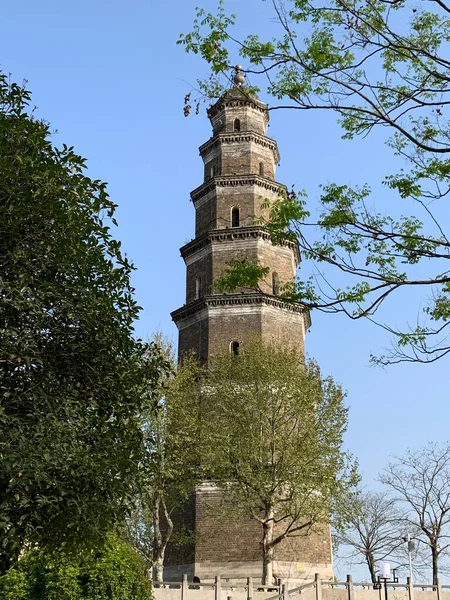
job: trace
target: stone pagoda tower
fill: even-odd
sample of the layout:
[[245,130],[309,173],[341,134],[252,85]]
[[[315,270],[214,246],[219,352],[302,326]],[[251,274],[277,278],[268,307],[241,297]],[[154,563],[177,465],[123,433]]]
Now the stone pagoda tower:
[[[299,262],[299,251],[295,242],[273,247],[269,236],[257,223],[258,218],[267,216],[269,210],[261,205],[277,198],[285,187],[274,180],[279,157],[277,143],[265,135],[269,119],[268,107],[254,95],[248,95],[242,85],[244,78],[240,67],[236,67],[235,86],[227,91],[207,112],[212,125],[212,137],[198,149],[204,163],[204,182],[190,194],[196,213],[195,238],[180,249],[187,268],[185,305],[171,314],[179,330],[179,356],[193,350],[201,361],[207,361],[209,356],[226,349],[236,353],[249,335],[261,335],[264,340],[279,343],[288,340],[303,350],[306,331],[310,325],[309,314],[299,305],[285,304],[277,297],[280,284],[294,280]],[[195,532],[194,541],[188,546],[167,548],[164,571],[164,580],[177,580],[186,572],[189,578],[196,576],[203,582],[217,575],[234,579],[252,576],[260,580],[262,569],[260,542],[261,532],[258,522],[237,518],[232,520],[213,508],[221,503],[220,490],[206,482],[195,490],[180,519],[185,527]],[[278,576],[295,580],[311,579],[317,571],[324,577],[332,577],[331,539],[328,531],[323,535],[287,539],[276,549],[274,571]],[[255,261],[271,269],[267,280],[260,283],[260,291],[239,288],[233,293],[219,294],[212,291],[212,283],[220,276],[230,260]]]

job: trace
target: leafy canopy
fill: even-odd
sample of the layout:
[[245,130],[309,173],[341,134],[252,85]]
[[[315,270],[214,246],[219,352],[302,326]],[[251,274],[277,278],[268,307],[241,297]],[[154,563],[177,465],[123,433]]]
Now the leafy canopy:
[[151,584],[145,575],[144,562],[130,546],[110,535],[103,549],[99,552],[91,551],[78,558],[62,554],[55,558],[41,551],[33,551],[28,553],[21,559],[18,567],[11,569],[4,575],[0,577],[0,596],[5,600],[71,600],[149,600],[151,596]]
[[[256,339],[241,346],[237,356],[228,353],[212,358],[200,387],[202,426],[209,431],[209,451],[203,459],[204,468],[210,469],[210,475],[227,488],[243,512],[262,523],[274,519],[280,526],[280,541],[285,537],[301,530],[307,531],[316,524],[328,523],[332,514],[339,521],[343,508],[341,504],[357,479],[356,467],[351,458],[341,447],[347,424],[347,411],[342,390],[331,377],[323,378],[317,364],[311,361],[305,363],[297,349],[270,345]],[[267,506],[275,512],[268,517]]]
[[135,549],[153,569],[153,578],[157,581],[163,581],[163,562],[167,543],[176,544],[184,541],[192,535],[174,525],[173,514],[184,506],[197,483],[201,480],[202,471],[199,467],[203,453],[203,436],[199,436],[199,417],[198,380],[200,373],[200,367],[194,358],[186,355],[182,364],[176,369],[172,344],[160,334],[156,334],[153,340],[172,369],[162,373],[156,386],[151,378],[147,383],[147,391],[152,399],[144,412],[143,435],[146,452],[144,462],[144,483],[138,497],[137,505],[128,518],[122,532]]
[[296,348],[266,344],[256,338],[240,346],[238,355],[227,353],[211,358],[199,388],[201,415],[199,434],[207,445],[202,461],[202,467],[212,480],[224,489],[226,503],[234,519],[239,514],[257,521],[261,526],[261,542],[263,565],[263,580],[267,586],[272,583],[273,573],[274,548],[288,537],[307,535],[314,531],[323,534],[331,519],[339,528],[345,518],[347,501],[358,479],[355,465],[350,455],[343,451],[342,443],[347,424],[347,411],[342,390],[330,377],[323,378],[315,362],[306,362]]
[[84,159],[64,144],[61,150],[53,146],[48,124],[35,118],[29,108],[30,92],[0,74],[0,573],[14,563],[24,546],[37,543],[42,547],[72,547],[81,541],[87,544],[101,540],[116,519],[123,517],[139,483],[143,452],[140,410],[147,398],[142,391],[143,372],[148,386],[157,381],[165,362],[153,346],[146,348],[133,337],[133,322],[139,314],[130,282],[131,265],[111,233],[115,206],[108,196],[105,183],[87,177]]
[[[322,186],[319,219],[312,218],[304,195],[293,193],[284,195],[273,205],[270,222],[265,224],[278,244],[284,236],[297,238],[304,257],[314,262],[316,274],[288,290],[287,298],[329,312],[344,312],[352,319],[368,318],[375,321],[380,307],[401,290],[415,303],[415,290],[423,291],[418,305],[424,308],[418,326],[398,328],[378,320],[394,337],[393,349],[375,360],[384,363],[406,360],[429,362],[445,356],[450,350],[446,335],[450,312],[449,237],[446,225],[448,214],[442,206],[450,191],[450,128],[449,121],[450,89],[448,46],[450,39],[450,6],[441,0],[418,2],[407,0],[270,0],[274,34],[263,38],[252,31],[247,37],[235,38],[236,15],[227,15],[225,1],[221,0],[215,14],[198,8],[191,32],[180,35],[179,43],[189,52],[201,55],[211,67],[211,77],[199,82],[199,91],[205,98],[217,98],[230,82],[231,56],[241,55],[247,72],[275,102],[269,109],[314,110],[333,110],[342,126],[344,138],[367,137],[378,127],[388,132],[387,144],[397,157],[398,172],[387,172],[376,193],[367,185],[360,187],[335,182]],[[394,219],[379,205],[396,195],[401,204],[413,203],[413,214]],[[240,276],[247,282],[255,270],[249,275],[241,272],[229,278],[233,285]],[[253,0],[254,10],[265,0]]]

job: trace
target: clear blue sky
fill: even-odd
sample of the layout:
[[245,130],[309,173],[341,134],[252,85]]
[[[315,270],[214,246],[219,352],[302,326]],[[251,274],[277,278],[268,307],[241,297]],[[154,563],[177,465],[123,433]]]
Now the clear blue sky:
[[[159,329],[176,339],[176,330],[168,313],[184,304],[185,270],[178,249],[194,235],[194,213],[188,193],[202,182],[202,165],[197,148],[211,136],[204,108],[198,117],[183,118],[183,98],[197,78],[206,75],[206,68],[196,57],[188,56],[175,43],[179,33],[189,29],[198,0],[76,0],[2,0],[1,17],[0,67],[18,81],[27,78],[39,115],[45,117],[57,131],[54,143],[72,145],[88,159],[89,176],[107,181],[111,197],[118,205],[119,228],[117,235],[138,269],[134,276],[137,298],[144,311],[136,327],[138,335],[146,337]],[[402,365],[383,370],[368,366],[370,352],[378,352],[389,342],[384,332],[367,323],[351,322],[344,317],[312,314],[313,325],[307,339],[307,352],[321,364],[324,373],[331,374],[347,388],[351,419],[346,444],[359,460],[365,481],[369,486],[391,456],[432,440],[448,439],[448,359],[431,366]],[[378,180],[389,171],[389,156],[377,135],[364,141],[343,142],[331,114],[272,112],[269,135],[278,141],[282,159],[276,178],[285,184],[308,189],[313,200],[320,182],[335,181],[353,183]],[[255,32],[272,25],[266,12],[270,3],[247,0],[243,9],[236,0],[228,3]],[[407,297],[402,297],[384,314],[393,324],[402,323],[408,306]],[[214,10],[215,0],[204,0],[203,5]]]

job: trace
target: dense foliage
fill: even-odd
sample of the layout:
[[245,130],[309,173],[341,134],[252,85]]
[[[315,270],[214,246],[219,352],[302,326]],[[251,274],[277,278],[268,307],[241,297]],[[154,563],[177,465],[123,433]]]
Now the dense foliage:
[[[287,297],[329,312],[343,311],[353,319],[376,318],[378,309],[401,290],[422,312],[417,326],[411,330],[380,322],[395,337],[392,351],[378,359],[383,363],[402,360],[433,361],[450,352],[446,331],[450,321],[450,279],[448,263],[450,248],[446,202],[450,189],[450,80],[449,76],[450,6],[445,1],[385,0],[271,0],[273,27],[261,35],[252,30],[246,38],[233,33],[237,16],[227,14],[223,0],[214,14],[199,8],[191,32],[181,36],[180,42],[189,51],[200,55],[211,65],[212,77],[199,82],[201,92],[209,98],[216,98],[224,90],[222,73],[228,86],[231,78],[231,57],[240,54],[254,83],[266,82],[268,93],[274,101],[270,108],[299,111],[330,110],[336,113],[346,139],[363,136],[374,153],[372,130],[382,127],[388,135],[387,144],[398,158],[390,163],[377,192],[372,193],[369,185],[352,186],[345,182],[323,182],[318,219],[302,194],[290,193],[275,203],[268,229],[277,243],[286,237],[298,240],[304,256],[314,261],[317,275],[284,291]],[[389,203],[396,197],[401,204],[414,206],[411,215],[396,217],[389,215]],[[252,277],[255,285],[259,276],[253,265],[240,269],[239,277],[245,282]],[[242,87],[243,96],[254,93],[258,88]],[[262,0],[253,0],[255,12]],[[420,299],[412,290],[422,292]]]
[[4,600],[151,600],[151,585],[145,575],[144,561],[126,544],[111,537],[101,552],[89,552],[82,558],[63,556],[52,558],[42,552],[31,552],[21,559],[18,567],[9,570],[0,579],[0,597]]
[[155,581],[163,581],[163,565],[165,552],[169,539],[172,544],[184,542],[193,535],[174,526],[172,516],[175,511],[180,509],[187,500],[201,477],[200,464],[203,451],[202,438],[198,435],[200,423],[197,409],[199,405],[198,392],[198,379],[200,368],[196,360],[188,356],[176,371],[172,344],[159,333],[153,339],[168,364],[172,365],[172,369],[163,373],[156,387],[152,379],[147,383],[153,401],[143,413],[143,436],[146,449],[144,486],[139,495],[136,507],[127,518],[123,533],[128,541],[145,560],[153,575]]
[[132,267],[110,232],[115,206],[108,197],[105,184],[87,177],[84,160],[65,145],[59,150],[52,145],[49,126],[29,112],[30,93],[0,73],[0,573],[13,564],[24,547],[38,542],[41,547],[71,546],[81,541],[88,544],[102,538],[116,520],[123,517],[139,483],[140,459],[144,450],[139,413],[142,402],[148,398],[141,385],[144,370],[148,390],[158,378],[164,360],[150,345],[143,361],[144,346],[133,338],[132,324],[139,314],[129,279]]
[[315,362],[304,363],[304,358],[295,347],[267,345],[256,339],[243,345],[237,356],[228,353],[211,359],[199,389],[200,407],[199,431],[207,448],[202,459],[203,468],[225,491],[233,508],[232,518],[239,513],[256,520],[261,526],[261,543],[265,584],[271,585],[274,550],[285,538],[321,531],[333,521],[339,528],[348,513],[347,502],[358,479],[353,459],[342,449],[343,437],[347,424],[347,411],[342,390],[330,377],[324,378]]

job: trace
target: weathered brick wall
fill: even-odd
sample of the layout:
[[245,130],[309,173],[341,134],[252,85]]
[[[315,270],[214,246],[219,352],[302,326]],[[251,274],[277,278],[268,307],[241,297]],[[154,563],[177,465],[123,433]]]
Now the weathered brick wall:
[[218,187],[215,202],[217,207],[216,212],[217,217],[216,228],[231,227],[231,211],[232,207],[238,207],[240,210],[240,226],[249,226],[254,225],[257,220],[262,217],[268,219],[270,210],[269,208],[262,209],[262,205],[268,200],[272,202],[279,197],[279,193],[271,189],[266,189],[262,186],[253,184],[244,184],[239,185]]
[[[260,287],[263,292],[269,294],[276,294],[277,290],[273,287],[274,275],[276,272],[280,286],[295,279],[296,265],[296,256],[294,250],[288,246],[274,247],[269,240],[261,239],[256,231],[253,236],[239,238],[237,232],[236,239],[229,238],[210,240],[207,245],[201,247],[194,253],[187,257],[186,299],[188,303],[210,294],[216,293],[213,287],[214,282],[222,275],[232,260],[256,262],[270,269],[268,274],[260,283]],[[238,288],[237,292],[249,290],[242,290]]]
[[277,273],[281,284],[293,281],[296,271],[296,263],[294,251],[288,247],[275,247],[268,241],[256,238],[257,239],[246,239],[214,244],[212,247],[213,258],[212,265],[212,276],[214,281],[223,274],[230,260],[236,260],[252,262],[257,262],[261,265],[270,269],[268,276],[259,283],[262,292],[269,294],[273,294],[272,278],[273,273]]
[[217,157],[212,158],[209,162],[205,164],[204,180],[207,181],[222,174],[223,167],[222,166],[222,157],[220,153]]
[[323,527],[323,531],[317,531],[304,536],[286,538],[284,541],[275,548],[275,560],[280,561],[293,561],[301,563],[330,563],[332,559],[331,537],[329,527]]
[[242,344],[251,337],[262,334],[262,315],[261,307],[239,307],[225,307],[221,310],[210,310],[210,327],[208,331],[208,345],[209,355],[213,355],[218,354],[229,349],[232,342],[237,341]]
[[215,200],[216,204],[216,211],[217,219],[215,225],[216,229],[232,227],[231,214],[232,208],[236,207],[239,208],[240,226],[250,226],[254,224],[255,207],[253,186],[249,185],[240,185],[232,187],[218,187]]
[[260,335],[266,342],[283,343],[287,340],[303,352],[305,330],[304,315],[300,313],[286,313],[285,309],[260,305],[255,306],[241,306],[225,307],[221,309],[211,309],[209,318],[210,324],[209,330],[208,349],[210,355],[221,353],[229,348],[232,341],[237,341],[241,344],[256,335]]
[[202,146],[200,150],[204,163],[204,183],[216,176],[238,175],[247,174],[260,175],[274,181],[276,163],[279,159],[277,145],[273,140],[248,132],[214,136],[206,146]]
[[207,484],[198,487],[195,494],[196,498],[196,529],[197,535],[195,555],[196,562],[218,562],[258,560],[262,557],[259,543],[261,538],[261,527],[256,521],[238,516],[231,503],[225,501],[223,493],[218,489]]
[[[275,163],[273,152],[269,147],[265,147],[251,140],[243,141],[237,139],[232,143],[221,144],[221,157],[220,161],[221,167],[220,172],[220,176],[249,174],[260,175],[272,180],[274,179]],[[260,162],[264,167],[264,172],[260,174]]]
[[263,179],[253,175],[253,180],[249,175],[233,182],[233,185],[223,185],[223,181],[213,181],[212,189],[208,191],[195,202],[196,216],[195,234],[197,238],[210,230],[232,228],[231,210],[235,207],[240,209],[240,226],[252,226],[260,217],[269,218],[270,207],[262,209],[262,205],[269,201],[269,205],[280,196],[281,190],[269,183],[267,188]]
[[296,312],[292,312],[286,309],[274,307],[263,307],[261,325],[262,338],[266,343],[281,344],[290,344],[296,347],[298,351],[304,354],[304,343],[307,324],[309,317],[305,314]]
[[[199,259],[189,263],[187,266],[186,289],[186,298],[187,304],[210,293],[210,288],[213,281],[213,275],[212,254],[209,247],[198,253]],[[199,294],[197,298],[197,291],[198,285],[197,281],[199,281]]]
[[[273,152],[270,148],[261,146],[252,142],[250,146],[251,155],[250,160],[250,172],[256,174],[263,176],[273,181],[275,177],[275,164]],[[263,172],[261,172],[261,165],[262,163]]]
[[207,362],[208,354],[209,323],[206,311],[197,313],[183,321],[179,325],[179,339],[178,352],[180,357],[190,352],[194,352],[201,362]]
[[214,189],[209,192],[196,203],[195,235],[198,237],[210,230],[216,228],[217,218],[217,204],[215,199],[216,193],[216,189]]
[[250,155],[249,148],[250,144],[247,142],[236,144],[226,144],[221,147],[222,151],[221,163],[222,163],[221,175],[225,176],[230,175],[238,175],[249,174],[251,173],[250,166]]
[[[227,498],[224,492],[210,483],[206,483],[196,488],[185,508],[174,515],[174,523],[178,528],[182,526],[187,531],[195,532],[195,543],[181,546],[170,544],[166,552],[165,565],[184,565],[192,562],[196,564],[220,564],[236,562],[249,563],[262,560],[262,525],[257,521],[236,512],[231,500]],[[304,537],[288,538],[275,547],[274,560],[278,562],[326,564],[331,562],[331,538],[328,528],[321,533],[314,533]]]
[[233,106],[229,103],[228,105],[223,104],[221,109],[212,117],[211,121],[214,133],[223,132],[234,132],[235,128],[235,120],[239,118],[241,131],[254,131],[260,134],[265,134],[268,121],[268,113],[239,101]]
[[277,344],[291,343],[303,353],[305,333],[309,325],[309,317],[307,313],[291,310],[280,305],[269,305],[265,303],[241,303],[241,298],[246,298],[244,293],[243,296],[235,295],[229,298],[231,305],[217,305],[204,307],[200,310],[183,318],[178,322],[179,332],[179,355],[183,356],[186,352],[193,351],[203,361],[207,361],[208,357],[230,349],[232,341],[236,341],[242,344],[250,338],[259,335],[267,342]]

